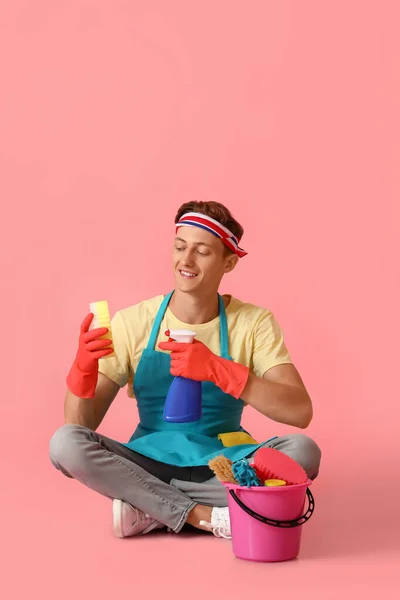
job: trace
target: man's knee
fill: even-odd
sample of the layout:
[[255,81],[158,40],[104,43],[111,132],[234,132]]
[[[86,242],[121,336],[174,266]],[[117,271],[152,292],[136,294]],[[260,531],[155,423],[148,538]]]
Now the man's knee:
[[296,452],[298,461],[303,467],[310,478],[313,479],[318,475],[321,458],[321,450],[314,440],[303,434],[295,434]]
[[77,468],[82,468],[82,445],[83,435],[88,429],[80,425],[70,424],[66,424],[57,429],[51,438],[49,444],[49,453],[52,464],[66,475],[72,476]]
[[310,479],[314,479],[318,475],[321,458],[321,451],[318,445],[309,437],[303,434],[293,434],[280,438],[276,449],[280,450],[291,457],[303,467]]

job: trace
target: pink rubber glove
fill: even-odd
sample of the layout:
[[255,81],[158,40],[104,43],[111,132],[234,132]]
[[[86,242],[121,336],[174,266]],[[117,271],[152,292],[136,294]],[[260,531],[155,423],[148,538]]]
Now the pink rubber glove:
[[82,322],[80,332],[78,350],[76,356],[66,380],[68,388],[72,393],[81,398],[94,398],[98,377],[98,363],[99,359],[112,353],[113,349],[110,345],[110,340],[104,339],[97,339],[109,332],[107,328],[99,328],[88,331],[94,316],[93,313],[89,313]]
[[190,344],[180,343],[172,341],[158,343],[158,347],[163,350],[171,350],[171,367],[170,371],[173,376],[180,376],[199,381],[208,381],[212,382],[219,387],[226,393],[238,399],[240,398],[249,376],[249,368],[243,365],[215,355],[207,346],[197,340]]

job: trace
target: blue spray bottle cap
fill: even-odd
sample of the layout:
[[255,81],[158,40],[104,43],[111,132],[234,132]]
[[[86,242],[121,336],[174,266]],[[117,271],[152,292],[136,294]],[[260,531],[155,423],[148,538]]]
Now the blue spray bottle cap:
[[[171,385],[168,392],[165,404],[163,417],[165,421],[173,423],[180,423],[197,421],[201,418],[202,406],[202,401],[201,382],[177,376],[176,376]],[[198,334],[190,330],[180,329],[178,330],[167,330],[165,333],[170,339],[179,343],[193,343],[194,337]]]

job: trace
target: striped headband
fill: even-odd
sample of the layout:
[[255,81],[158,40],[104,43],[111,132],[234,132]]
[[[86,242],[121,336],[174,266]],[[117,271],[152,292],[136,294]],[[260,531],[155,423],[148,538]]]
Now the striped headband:
[[176,232],[180,226],[187,226],[198,227],[210,232],[217,237],[233,252],[240,257],[247,255],[247,252],[239,247],[240,240],[228,229],[216,220],[201,213],[194,212],[190,212],[183,215],[177,223],[176,226]]

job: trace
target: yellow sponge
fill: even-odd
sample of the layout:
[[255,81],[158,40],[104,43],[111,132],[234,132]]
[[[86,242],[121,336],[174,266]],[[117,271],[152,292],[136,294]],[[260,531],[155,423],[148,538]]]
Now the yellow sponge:
[[[90,312],[94,314],[94,317],[91,324],[90,329],[94,329],[106,327],[109,331],[105,334],[98,339],[106,339],[110,340],[110,345],[113,344],[110,315],[107,301],[97,301],[89,304],[89,308]],[[104,357],[106,358],[114,356],[114,352]]]
[[283,480],[275,479],[269,479],[264,481],[265,485],[265,486],[272,487],[276,487],[285,486],[286,484],[287,483]]

